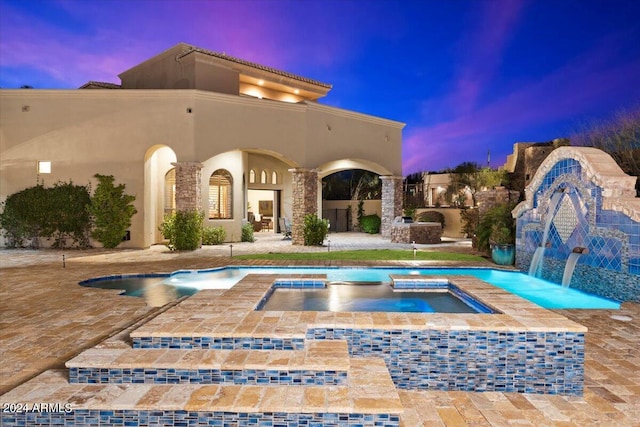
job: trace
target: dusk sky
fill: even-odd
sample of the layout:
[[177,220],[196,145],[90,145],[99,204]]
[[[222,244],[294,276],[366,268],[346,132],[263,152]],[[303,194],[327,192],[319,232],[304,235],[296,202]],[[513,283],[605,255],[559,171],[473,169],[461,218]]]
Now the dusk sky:
[[0,87],[4,89],[28,85],[38,89],[74,89],[91,80],[119,83],[118,74],[180,42],[184,42],[332,84],[334,89],[320,103],[404,122],[403,174],[424,170],[439,170],[468,160],[486,164],[489,149],[492,167],[501,166],[517,141],[546,141],[571,134],[586,121],[608,118],[618,111],[640,105],[640,0],[424,0],[420,1],[348,0],[234,0],[108,0],[78,1],[0,0]]

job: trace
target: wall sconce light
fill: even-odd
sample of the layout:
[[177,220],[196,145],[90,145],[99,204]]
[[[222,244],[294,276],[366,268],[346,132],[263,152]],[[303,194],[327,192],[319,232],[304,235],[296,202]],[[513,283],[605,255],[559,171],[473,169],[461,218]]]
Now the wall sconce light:
[[37,164],[37,170],[38,174],[50,174],[51,172],[51,162],[49,161],[38,161]]

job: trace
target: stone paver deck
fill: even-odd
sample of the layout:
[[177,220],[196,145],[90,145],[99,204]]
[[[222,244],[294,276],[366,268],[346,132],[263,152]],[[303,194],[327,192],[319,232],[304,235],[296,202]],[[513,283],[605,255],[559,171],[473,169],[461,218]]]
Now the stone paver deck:
[[[156,247],[146,250],[65,252],[65,268],[62,268],[62,251],[0,251],[0,391],[4,403],[7,398],[38,401],[38,389],[22,395],[19,385],[38,375],[59,389],[59,402],[90,398],[97,385],[87,384],[84,392],[75,391],[67,397],[71,386],[68,382],[65,363],[91,347],[124,351],[127,332],[145,324],[168,308],[150,308],[140,299],[121,296],[115,291],[79,287],[77,283],[88,278],[112,274],[166,272],[187,268],[208,268],[238,263],[228,257],[229,246],[174,255]],[[640,304],[625,303],[620,311],[600,310],[558,310],[560,314],[586,327],[585,384],[584,397],[485,392],[386,390],[373,398],[388,399],[397,394],[402,412],[401,423],[405,426],[503,426],[512,425],[535,426],[638,426],[640,418]],[[232,401],[219,402],[221,386],[186,385],[194,389],[187,394],[173,395],[169,385],[143,385],[146,391],[143,395],[152,400],[191,402],[196,407],[242,408],[251,404],[274,409],[290,398],[283,389],[266,398],[263,393],[256,402],[255,388],[221,396],[234,396]],[[292,400],[297,405],[306,405],[310,408],[326,407],[332,398],[340,401],[340,386],[333,386],[336,393],[326,393],[312,388]],[[270,243],[243,248],[243,244],[234,244],[234,254],[250,251],[290,251],[291,245],[273,237]],[[385,242],[364,239],[344,244],[344,248],[384,247]],[[365,375],[372,363],[364,363],[358,367],[363,373],[358,387],[364,391],[370,388],[369,379],[380,375]],[[140,390],[121,394],[122,401],[130,403]],[[129,389],[124,385],[107,384],[113,392]],[[340,248],[339,235],[333,235],[332,250]],[[611,315],[629,316],[632,321],[614,320]],[[455,250],[465,243],[453,243]],[[386,402],[398,410],[396,403]]]

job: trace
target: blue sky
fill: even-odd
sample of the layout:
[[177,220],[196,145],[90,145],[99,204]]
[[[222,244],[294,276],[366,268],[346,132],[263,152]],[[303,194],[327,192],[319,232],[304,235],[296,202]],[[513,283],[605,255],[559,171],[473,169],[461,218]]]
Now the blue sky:
[[25,84],[38,88],[72,89],[92,80],[120,83],[117,74],[181,41],[333,84],[333,89],[320,103],[400,121],[407,124],[403,134],[403,168],[405,174],[423,170],[438,170],[471,160],[485,165],[490,149],[492,166],[501,166],[517,141],[545,141],[572,134],[586,121],[606,119],[618,111],[640,106],[640,1],[632,0],[401,0],[235,0],[74,0],[56,1],[0,0],[0,88],[17,88]]

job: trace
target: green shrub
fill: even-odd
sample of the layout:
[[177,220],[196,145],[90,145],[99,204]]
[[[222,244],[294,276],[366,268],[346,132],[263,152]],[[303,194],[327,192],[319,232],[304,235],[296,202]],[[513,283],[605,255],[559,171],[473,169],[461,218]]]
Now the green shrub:
[[26,246],[39,247],[39,238],[46,232],[42,229],[46,227],[47,191],[42,185],[37,185],[26,189],[8,196],[3,204],[3,211],[0,215],[0,226],[6,239],[8,247],[22,247]]
[[404,216],[409,217],[410,217],[415,221],[417,217],[417,209],[416,207],[412,205],[409,205],[403,209],[403,212]]
[[6,238],[8,247],[21,247],[28,246],[34,248],[40,247],[42,238],[54,240],[52,246],[56,248],[66,248],[71,240],[71,246],[89,247],[89,234],[91,226],[91,218],[87,209],[91,201],[88,187],[76,185],[69,183],[59,182],[49,189],[39,184],[8,196],[3,205],[3,211],[0,215],[0,225]]
[[219,245],[225,242],[226,237],[226,233],[225,229],[221,226],[217,227],[206,227],[203,229],[202,244],[205,245]]
[[441,223],[443,229],[444,229],[445,223],[445,216],[441,212],[435,211],[425,211],[418,216],[418,221],[423,222],[437,222]]
[[314,214],[307,214],[304,219],[304,227],[303,231],[304,241],[304,245],[309,246],[320,246],[323,244],[324,240],[328,233],[328,223],[326,220],[319,218]]
[[92,224],[89,209],[91,202],[88,186],[83,186],[75,185],[71,182],[67,183],[59,182],[49,189],[50,197],[49,202],[51,204],[47,214],[52,232],[51,236],[54,240],[52,247],[57,248],[64,248],[68,247],[68,240],[71,240],[71,246],[86,247],[90,247],[90,242],[89,237]]
[[131,219],[137,212],[136,208],[131,204],[135,200],[135,196],[124,194],[125,184],[114,186],[114,178],[111,174],[107,176],[103,175],[98,174],[94,175],[99,182],[96,188],[89,207],[89,211],[92,216],[95,227],[91,235],[106,248],[116,248],[122,241],[127,229],[131,226]]
[[253,242],[255,241],[253,225],[251,223],[247,223],[242,226],[241,233],[241,241],[244,242]]
[[200,212],[196,211],[179,211],[174,214],[165,216],[164,222],[160,226],[160,230],[164,238],[168,240],[167,247],[171,250],[194,250],[200,247],[202,239],[202,227],[204,215]]
[[511,214],[512,209],[514,208],[514,204],[499,204],[486,211],[480,219],[476,230],[478,250],[488,251],[492,243],[497,243],[502,244],[515,242],[515,222]]
[[361,218],[361,225],[362,231],[371,234],[376,234],[380,232],[381,219],[378,215],[375,214],[371,215],[366,215]]

